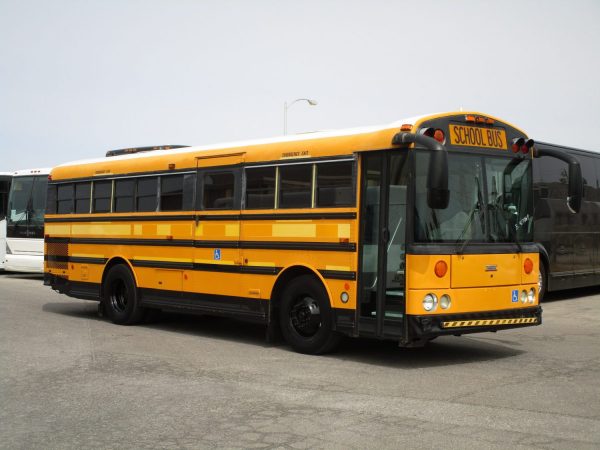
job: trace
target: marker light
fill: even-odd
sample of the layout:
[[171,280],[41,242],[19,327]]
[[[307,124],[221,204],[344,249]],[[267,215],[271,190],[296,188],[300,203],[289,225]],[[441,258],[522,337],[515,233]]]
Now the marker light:
[[426,294],[423,300],[423,308],[427,311],[431,311],[435,309],[437,305],[437,297],[433,294],[429,293],[431,294]]
[[522,290],[520,295],[521,301],[522,303],[526,303],[528,298],[528,295],[526,291],[524,290]]
[[342,302],[345,303],[347,303],[349,300],[349,294],[346,292],[342,292],[340,297]]
[[531,259],[530,258],[526,258],[524,262],[524,271],[526,274],[530,274],[532,272],[533,268],[533,263]]
[[448,267],[446,262],[442,260],[440,260],[436,262],[434,270],[435,275],[439,278],[440,278],[444,277],[447,272]]
[[532,288],[529,290],[528,297],[528,302],[531,304],[533,304],[535,300],[535,290],[536,289]]
[[451,299],[449,295],[445,294],[441,296],[440,301],[440,307],[443,309],[447,309],[449,308],[451,303]]

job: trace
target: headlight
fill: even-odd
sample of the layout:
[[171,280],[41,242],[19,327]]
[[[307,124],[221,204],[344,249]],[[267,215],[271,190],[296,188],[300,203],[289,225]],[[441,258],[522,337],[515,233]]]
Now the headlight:
[[447,309],[449,308],[451,303],[451,299],[449,295],[445,294],[440,297],[440,301],[439,301],[441,309]]
[[528,299],[529,303],[533,304],[535,300],[535,289],[533,288],[532,287],[529,291],[528,295]]
[[437,305],[437,297],[433,294],[426,294],[423,300],[423,308],[427,311],[431,311],[435,309]]
[[520,298],[522,303],[526,303],[527,301],[528,295],[526,291],[522,289]]

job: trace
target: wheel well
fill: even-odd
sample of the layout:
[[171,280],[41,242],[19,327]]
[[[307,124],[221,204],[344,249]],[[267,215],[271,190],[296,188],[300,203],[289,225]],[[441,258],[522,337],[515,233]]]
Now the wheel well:
[[269,322],[273,314],[274,309],[278,309],[278,305],[281,294],[286,285],[293,279],[299,276],[306,275],[311,275],[322,285],[326,292],[330,302],[329,293],[321,278],[312,270],[303,266],[291,266],[293,267],[286,268],[282,274],[278,277],[271,293],[269,313],[270,313]]
[[130,264],[124,258],[120,257],[114,257],[107,263],[104,269],[101,282],[100,289],[100,298],[102,299],[104,296],[103,288],[104,290],[104,283],[107,275],[111,268],[119,264],[123,264],[131,270],[131,271],[137,286],[137,281],[134,273],[132,269]]

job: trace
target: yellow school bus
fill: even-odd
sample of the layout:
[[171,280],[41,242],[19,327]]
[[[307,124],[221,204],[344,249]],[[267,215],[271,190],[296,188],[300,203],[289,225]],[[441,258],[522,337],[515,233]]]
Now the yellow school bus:
[[[295,351],[319,354],[333,349],[343,335],[396,340],[402,346],[419,346],[438,336],[500,330],[541,324],[541,308],[538,303],[539,260],[537,246],[532,242],[533,220],[532,162],[536,146],[520,129],[487,114],[455,112],[404,119],[386,126],[314,133],[256,141],[201,147],[180,146],[128,149],[109,152],[105,158],[64,164],[53,169],[49,181],[45,235],[45,285],[70,296],[100,301],[102,310],[115,324],[141,323],[153,309],[232,317],[266,324],[270,335],[280,332]],[[568,203],[576,211],[581,193],[580,169],[573,163]]]

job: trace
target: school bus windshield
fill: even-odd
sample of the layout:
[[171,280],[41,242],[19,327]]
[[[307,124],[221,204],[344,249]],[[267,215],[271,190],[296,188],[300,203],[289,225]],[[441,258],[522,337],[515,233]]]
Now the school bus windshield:
[[427,243],[434,242],[494,242],[503,243],[532,241],[532,216],[531,165],[529,159],[486,156],[479,154],[470,154],[456,153],[448,155],[450,200],[447,209],[432,209],[427,204],[427,173],[430,154],[426,151],[418,151],[416,155],[415,210],[415,241]]

